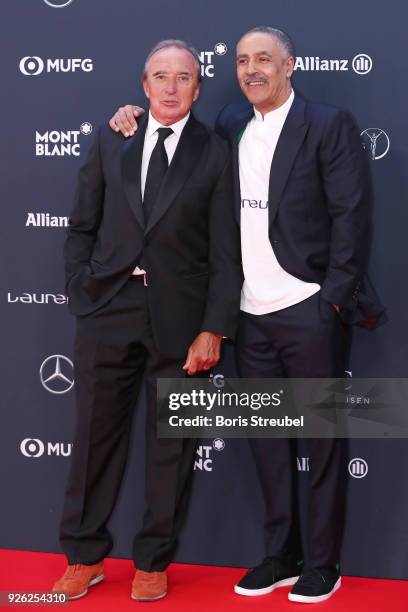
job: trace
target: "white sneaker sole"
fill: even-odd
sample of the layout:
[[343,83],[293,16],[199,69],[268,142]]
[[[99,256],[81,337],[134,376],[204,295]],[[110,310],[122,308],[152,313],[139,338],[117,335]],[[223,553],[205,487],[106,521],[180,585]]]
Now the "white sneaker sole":
[[[101,582],[104,578],[104,574],[102,574],[94,578],[90,581],[88,586],[93,586]],[[76,600],[86,595],[88,591],[88,587],[85,591],[77,595],[72,597],[68,596],[68,600]]]
[[291,586],[297,582],[299,576],[295,576],[297,577],[292,577],[278,581],[272,585],[264,588],[258,589],[248,589],[241,587],[237,585],[234,586],[234,593],[245,596],[259,596],[268,594],[272,592],[278,588],[287,586]]
[[167,591],[163,593],[156,597],[143,597],[145,598],[139,597],[135,597],[132,595],[131,594],[131,599],[142,602],[155,601],[159,600],[163,598],[167,595]]
[[340,588],[341,584],[341,578],[340,576],[333,588],[330,592],[324,595],[316,596],[306,596],[289,593],[288,595],[288,599],[293,602],[304,603],[317,603],[322,602],[327,600]]

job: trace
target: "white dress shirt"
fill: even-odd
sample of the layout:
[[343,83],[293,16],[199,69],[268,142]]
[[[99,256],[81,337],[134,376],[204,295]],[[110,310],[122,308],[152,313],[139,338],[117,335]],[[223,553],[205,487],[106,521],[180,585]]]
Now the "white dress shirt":
[[[190,113],[176,123],[166,126],[163,125],[157,121],[149,110],[148,124],[146,128],[143,151],[141,169],[141,188],[142,198],[143,200],[149,163],[151,155],[158,139],[158,134],[157,130],[162,127],[167,127],[173,129],[173,134],[170,135],[165,139],[164,144],[168,159],[168,164],[170,165],[178,144],[182,132],[189,118]],[[136,267],[132,274],[144,274],[146,271]]]
[[241,240],[243,267],[245,278],[241,294],[241,310],[256,315],[260,315],[284,309],[308,298],[321,289],[318,284],[305,282],[287,273],[280,265],[273,250],[269,236],[269,223],[268,206],[270,170],[277,143],[294,98],[293,90],[284,104],[263,116],[254,108],[255,116],[247,125],[239,145],[239,168],[241,199]]

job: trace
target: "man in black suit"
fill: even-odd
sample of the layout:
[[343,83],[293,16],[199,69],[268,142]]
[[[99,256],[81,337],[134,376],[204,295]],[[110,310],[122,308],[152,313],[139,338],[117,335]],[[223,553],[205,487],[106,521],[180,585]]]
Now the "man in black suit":
[[[241,314],[236,348],[240,375],[247,378],[275,377],[312,378],[343,377],[350,339],[350,323],[372,324],[382,308],[365,274],[370,244],[372,192],[367,159],[360,142],[359,131],[350,113],[333,107],[308,101],[292,90],[291,81],[295,58],[294,46],[287,34],[273,28],[261,27],[244,34],[237,46],[237,73],[239,84],[249,103],[228,104],[217,117],[216,130],[231,142],[233,157],[236,215],[241,227],[242,260],[245,278],[241,298]],[[325,601],[340,587],[339,562],[344,510],[345,447],[340,439],[306,439],[310,461],[308,533],[309,555],[298,580],[302,555],[296,495],[296,457],[291,439],[251,439],[251,445],[266,504],[266,558],[236,585],[235,591],[242,595],[262,595],[284,585],[294,585],[289,595],[289,600],[307,603]],[[132,133],[137,109],[125,107],[112,118],[111,127]]]
[[242,277],[238,226],[234,218],[230,157],[227,143],[196,120],[189,110],[199,94],[200,66],[197,52],[181,41],[170,40],[158,44],[147,57],[143,85],[151,107],[136,136],[128,141],[105,126],[98,131],[85,164],[80,170],[78,188],[65,247],[67,289],[72,313],[77,316],[75,351],[77,422],[61,527],[61,543],[69,564],[64,576],[54,585],[54,591],[67,593],[71,600],[85,595],[89,586],[103,580],[103,560],[113,546],[106,524],[113,510],[126,462],[132,411],[144,376],[147,382],[146,461],[146,512],[141,530],[135,538],[133,550],[136,569],[131,598],[142,601],[160,599],[166,595],[166,567],[170,563],[186,513],[196,445],[195,440],[159,439],[156,434],[156,380],[160,377],[177,377],[205,372],[218,362],[222,337],[234,338],[237,325]]

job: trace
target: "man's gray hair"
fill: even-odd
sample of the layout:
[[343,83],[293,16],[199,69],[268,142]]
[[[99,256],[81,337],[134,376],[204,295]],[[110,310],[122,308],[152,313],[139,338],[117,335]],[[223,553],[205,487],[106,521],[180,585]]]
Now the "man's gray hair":
[[157,52],[164,49],[171,48],[176,48],[185,50],[191,54],[195,62],[197,69],[197,79],[200,83],[202,79],[201,70],[201,65],[198,51],[192,46],[182,40],[176,39],[166,39],[156,44],[149,53],[146,59],[144,68],[143,77],[144,81],[146,77],[146,73],[147,65],[152,56]]
[[262,33],[270,35],[276,38],[280,45],[284,50],[287,54],[287,57],[291,57],[296,58],[295,52],[295,48],[293,42],[289,36],[283,31],[279,29],[268,26],[259,26],[250,30],[243,35],[241,39],[250,34],[255,33]]

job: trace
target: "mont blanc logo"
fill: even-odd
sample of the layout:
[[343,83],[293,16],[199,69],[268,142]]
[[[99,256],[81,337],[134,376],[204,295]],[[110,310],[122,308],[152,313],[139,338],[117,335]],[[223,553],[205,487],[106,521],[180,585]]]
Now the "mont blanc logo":
[[362,144],[372,161],[382,159],[388,153],[390,146],[390,140],[385,131],[379,128],[368,128],[359,135],[362,137]]
[[37,458],[45,455],[50,456],[67,457],[71,455],[73,443],[55,442],[44,442],[39,439],[31,438],[25,438],[20,444],[20,451],[25,457],[32,458]]
[[213,472],[213,459],[212,455],[214,450],[218,453],[224,450],[225,446],[224,440],[220,438],[213,439],[212,445],[198,445],[196,452],[196,459],[194,465],[194,470],[196,471]]
[[348,470],[350,475],[354,478],[359,479],[363,478],[367,475],[368,471],[368,464],[364,459],[360,458],[353,458],[348,465]]
[[199,54],[199,58],[201,65],[201,76],[211,78],[215,76],[214,56],[222,56],[226,54],[228,49],[226,43],[219,42],[215,44],[214,49],[207,51],[201,51]]
[[74,73],[79,71],[90,72],[93,70],[93,60],[89,58],[51,58],[43,59],[38,56],[24,56],[19,63],[19,68],[22,74],[29,76],[36,76],[44,73],[50,73],[54,72],[61,73]]
[[42,364],[39,371],[41,383],[46,390],[54,394],[63,394],[68,392],[74,386],[73,367],[73,362],[64,355],[52,355],[45,359]]
[[214,46],[214,52],[218,55],[224,55],[227,53],[228,49],[227,45],[221,41]]
[[47,157],[80,156],[81,151],[80,146],[81,145],[80,138],[80,134],[87,136],[91,134],[92,130],[92,124],[88,122],[81,123],[80,130],[68,130],[64,131],[54,130],[43,132],[36,131],[36,139],[35,150],[36,156]]
[[44,0],[45,3],[49,6],[53,8],[63,8],[69,5],[74,1],[72,0]]
[[220,438],[217,438],[213,440],[213,449],[219,452],[225,449],[225,442],[224,440]]
[[372,59],[366,54],[358,53],[351,61],[346,58],[341,59],[337,58],[335,59],[321,58],[317,56],[296,57],[294,69],[301,71],[339,72],[346,72],[350,70],[350,67],[356,74],[363,75],[368,74],[371,70],[373,66]]
[[27,227],[32,227],[36,228],[43,227],[60,228],[64,228],[68,227],[69,223],[69,216],[54,216],[47,212],[28,212],[27,215],[25,225]]
[[42,305],[47,304],[66,305],[68,302],[68,297],[62,294],[42,293],[30,293],[26,292],[19,294],[15,294],[11,290],[7,294],[7,302],[10,303],[35,304]]

